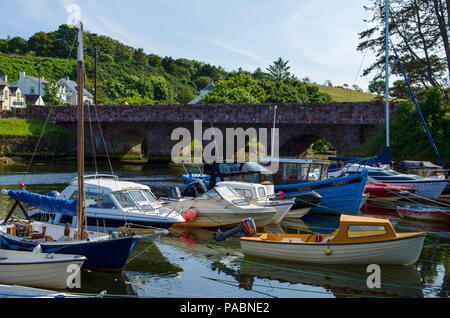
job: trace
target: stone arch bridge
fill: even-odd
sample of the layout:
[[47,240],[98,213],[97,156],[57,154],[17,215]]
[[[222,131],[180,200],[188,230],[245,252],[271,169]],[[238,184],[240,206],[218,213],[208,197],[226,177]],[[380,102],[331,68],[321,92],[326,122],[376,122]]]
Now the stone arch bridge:
[[[203,132],[212,126],[221,130],[224,136],[224,146],[226,142],[226,128],[257,128],[267,128],[269,136],[267,151],[270,151],[270,131],[274,123],[274,104],[243,104],[233,105],[223,104],[201,105],[127,105],[123,106],[103,105],[86,107],[86,137],[89,138],[90,133],[89,118],[92,120],[93,139],[97,153],[105,153],[104,139],[109,153],[118,156],[131,153],[140,153],[145,149],[147,156],[170,156],[172,148],[179,141],[171,139],[173,130],[180,127],[187,128],[194,137],[194,120],[202,120]],[[278,104],[275,116],[276,126],[279,130],[279,145],[280,155],[296,155],[302,153],[317,139],[325,138],[338,150],[361,145],[374,135],[378,125],[385,122],[384,105],[380,102],[360,102],[358,103],[320,103]],[[33,106],[23,111],[22,116],[26,118],[46,118],[76,133],[77,112],[75,106]],[[145,139],[147,146],[141,147]],[[204,146],[211,141],[203,141]]]

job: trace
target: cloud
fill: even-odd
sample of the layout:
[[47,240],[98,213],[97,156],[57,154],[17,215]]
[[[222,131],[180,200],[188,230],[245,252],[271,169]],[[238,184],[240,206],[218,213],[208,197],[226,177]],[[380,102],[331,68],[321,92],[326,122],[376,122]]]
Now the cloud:
[[258,56],[251,52],[241,49],[231,46],[218,40],[213,40],[209,42],[235,53],[248,57],[253,60],[267,64],[268,62],[267,60],[259,56]]

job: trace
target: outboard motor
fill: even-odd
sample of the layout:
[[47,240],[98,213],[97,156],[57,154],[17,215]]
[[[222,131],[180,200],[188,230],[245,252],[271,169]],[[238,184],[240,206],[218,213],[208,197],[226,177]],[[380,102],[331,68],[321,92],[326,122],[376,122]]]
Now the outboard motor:
[[207,192],[207,189],[203,182],[200,180],[199,180],[189,184],[186,188],[181,194],[181,196],[196,197],[197,197],[206,192]]
[[168,198],[173,199],[180,199],[181,197],[181,193],[179,187],[170,187],[168,190]]
[[237,237],[248,236],[252,236],[256,234],[256,226],[252,218],[248,218],[246,219],[241,221],[239,225],[236,227],[232,229],[225,232],[223,232],[219,230],[213,234],[213,239],[217,241],[225,241],[228,237],[233,236]]

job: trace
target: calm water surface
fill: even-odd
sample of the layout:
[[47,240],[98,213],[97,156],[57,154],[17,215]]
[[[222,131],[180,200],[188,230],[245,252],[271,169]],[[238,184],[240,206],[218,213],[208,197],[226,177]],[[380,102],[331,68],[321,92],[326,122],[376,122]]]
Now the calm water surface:
[[[426,241],[418,262],[410,266],[381,266],[381,289],[369,289],[365,284],[370,273],[366,273],[366,266],[331,266],[295,264],[263,259],[246,257],[241,252],[238,239],[231,239],[219,243],[210,239],[213,231],[205,229],[178,228],[165,235],[141,240],[133,252],[122,275],[82,271],[82,288],[71,291],[86,293],[98,293],[105,290],[111,295],[123,295],[147,297],[243,297],[247,298],[271,297],[297,298],[306,297],[448,297],[450,274],[450,225],[423,223],[400,219],[394,214],[382,214],[366,207],[360,214],[390,219],[397,231],[427,231]],[[46,164],[32,165],[27,172],[27,165],[0,167],[0,186],[5,189],[17,189],[17,183],[24,182],[28,190],[44,194],[53,190],[62,191],[70,180],[76,176],[74,163],[60,164]],[[168,187],[182,186],[182,168],[165,165],[136,165],[114,164],[113,171],[119,178],[149,185],[157,196],[166,195]],[[337,216],[307,215],[299,220],[284,221],[279,225],[268,225],[265,231],[279,233],[315,232],[330,233],[337,228],[339,221]],[[0,216],[5,216],[11,203],[6,196],[0,194]],[[100,164],[98,173],[110,173],[108,166]],[[86,175],[95,170],[88,166]]]

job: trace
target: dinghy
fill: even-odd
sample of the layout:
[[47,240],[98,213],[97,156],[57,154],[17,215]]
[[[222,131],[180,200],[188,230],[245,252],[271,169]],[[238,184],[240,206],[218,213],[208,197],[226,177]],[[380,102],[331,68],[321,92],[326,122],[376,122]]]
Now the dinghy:
[[284,234],[280,235],[268,233],[252,235],[240,238],[241,247],[244,254],[250,256],[256,256],[288,261],[306,263],[329,264],[397,264],[406,265],[415,263],[420,255],[425,237],[425,232],[409,233],[396,233],[389,220],[348,215],[342,214],[340,218],[340,226],[336,231],[330,234],[321,234],[317,233],[307,234]]
[[450,222],[450,208],[425,206],[415,205],[406,205],[397,207],[397,213],[402,217],[406,217],[426,221],[439,221]]
[[5,284],[21,285],[35,287],[55,289],[64,289],[68,287],[68,282],[69,276],[73,272],[67,270],[75,265],[79,270],[86,259],[84,256],[74,255],[35,252],[28,252],[0,249],[0,283]]

